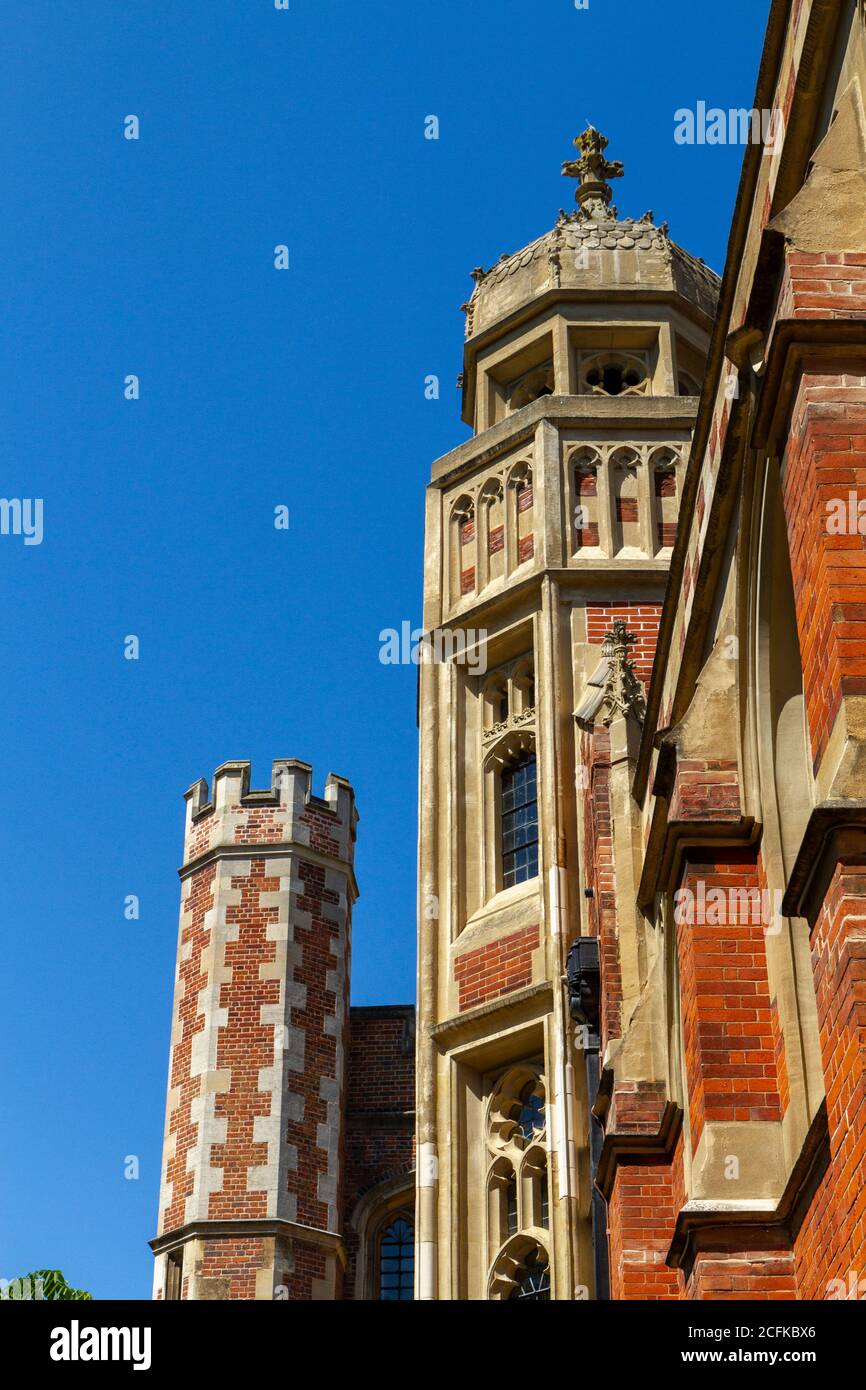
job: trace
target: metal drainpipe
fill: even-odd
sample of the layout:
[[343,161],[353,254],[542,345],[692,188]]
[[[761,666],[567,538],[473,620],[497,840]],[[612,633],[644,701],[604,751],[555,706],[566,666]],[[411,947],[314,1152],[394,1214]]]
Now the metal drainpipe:
[[596,1300],[609,1300],[610,1294],[606,1204],[595,1182],[596,1175],[603,1144],[602,1128],[592,1112],[600,1081],[600,1037],[599,1033],[600,977],[599,946],[597,937],[580,937],[571,945],[567,960],[567,972],[571,1018],[582,1031],[582,1049],[584,1055],[589,1113],[589,1139],[592,1191],[592,1235],[596,1296]]

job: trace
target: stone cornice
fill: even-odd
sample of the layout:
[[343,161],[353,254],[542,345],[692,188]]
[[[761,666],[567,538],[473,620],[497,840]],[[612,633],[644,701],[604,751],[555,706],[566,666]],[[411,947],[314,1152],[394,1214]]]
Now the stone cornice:
[[318,1245],[324,1249],[336,1251],[345,1264],[345,1256],[341,1236],[337,1233],[310,1227],[283,1219],[269,1218],[249,1219],[195,1221],[151,1239],[149,1243],[154,1254],[164,1253],[192,1239],[218,1239],[252,1237],[257,1238],[278,1238]]
[[693,427],[698,404],[697,397],[633,396],[559,395],[543,397],[463,443],[433,463],[430,487],[443,490],[477,468],[533,442],[538,425],[545,420],[560,429],[574,428],[585,429],[598,425],[606,430],[637,428],[664,431],[689,430]]
[[510,993],[434,1025],[430,1029],[430,1035],[435,1043],[444,1050],[486,1036],[491,1031],[491,1018],[498,1013],[509,1012],[509,1025],[542,1017],[551,1011],[553,1006],[553,986],[548,980]]
[[202,868],[217,860],[229,859],[248,860],[252,858],[271,859],[296,857],[345,874],[348,882],[353,902],[359,897],[359,891],[353,867],[342,859],[324,854],[295,840],[252,844],[233,844],[217,845],[179,867],[177,872],[182,882]]
[[618,1167],[624,1161],[640,1162],[648,1158],[662,1157],[668,1159],[672,1157],[680,1130],[683,1116],[682,1109],[672,1100],[665,1104],[658,1130],[651,1134],[606,1132],[596,1175],[595,1184],[607,1203],[610,1201]]
[[660,807],[654,822],[644,857],[642,874],[638,890],[638,905],[645,912],[649,912],[657,894],[672,891],[677,884],[682,860],[687,851],[704,847],[715,849],[723,846],[750,847],[759,841],[761,829],[752,816],[708,821],[686,820],[669,821],[663,818]]
[[847,856],[866,856],[866,801],[826,801],[812,809],[781,906],[786,916],[806,917],[813,929],[837,864]]
[[849,359],[858,353],[866,356],[866,321],[852,319],[844,320],[828,318],[815,320],[788,319],[778,321],[772,335],[750,442],[753,447],[777,456],[782,454],[799,381],[799,374],[804,360],[818,352],[829,374],[834,371],[833,364],[839,359]]

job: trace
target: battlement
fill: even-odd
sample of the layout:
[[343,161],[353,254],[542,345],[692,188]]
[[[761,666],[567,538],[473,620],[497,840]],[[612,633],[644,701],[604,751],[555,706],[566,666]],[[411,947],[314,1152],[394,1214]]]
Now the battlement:
[[227,761],[214,771],[212,792],[206,779],[200,778],[185,792],[186,810],[183,868],[189,866],[217,848],[295,844],[352,864],[358,818],[353,787],[345,778],[329,773],[323,798],[312,793],[312,765],[296,759],[278,759],[273,762],[270,788],[258,790],[251,788],[251,763],[247,760]]

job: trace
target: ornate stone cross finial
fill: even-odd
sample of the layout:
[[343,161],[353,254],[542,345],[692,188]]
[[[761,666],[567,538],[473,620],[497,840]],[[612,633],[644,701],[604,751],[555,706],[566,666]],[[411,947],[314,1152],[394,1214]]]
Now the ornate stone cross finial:
[[609,211],[616,217],[616,208],[610,208],[612,193],[608,180],[623,177],[624,164],[606,160],[604,152],[609,142],[598,130],[590,126],[572,142],[580,153],[580,159],[564,162],[562,169],[563,176],[581,180],[574,196],[582,214],[595,220],[603,220]]
[[634,665],[629,656],[629,649],[637,639],[628,630],[623,619],[616,619],[610,631],[604,635],[602,651],[603,656],[609,663],[609,670],[605,686],[603,703],[606,708],[603,723],[608,727],[619,714],[625,716],[632,712],[642,724],[645,711],[645,702],[642,688],[634,672]]

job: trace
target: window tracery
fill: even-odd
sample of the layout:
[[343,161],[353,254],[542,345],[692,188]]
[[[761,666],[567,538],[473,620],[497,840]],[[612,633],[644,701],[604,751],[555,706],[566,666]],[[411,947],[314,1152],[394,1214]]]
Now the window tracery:
[[554,392],[554,367],[551,361],[533,369],[511,385],[508,398],[509,410],[513,412],[544,396],[551,396]]
[[546,1093],[541,1067],[527,1063],[513,1067],[496,1081],[488,1102],[486,1127],[488,1160],[488,1246],[490,1262],[489,1291],[492,1299],[519,1297],[550,1297],[547,1172],[548,1168]]
[[582,359],[580,367],[580,388],[582,394],[592,394],[614,397],[629,395],[650,395],[650,378],[648,361],[645,354],[616,351],[595,354]]

